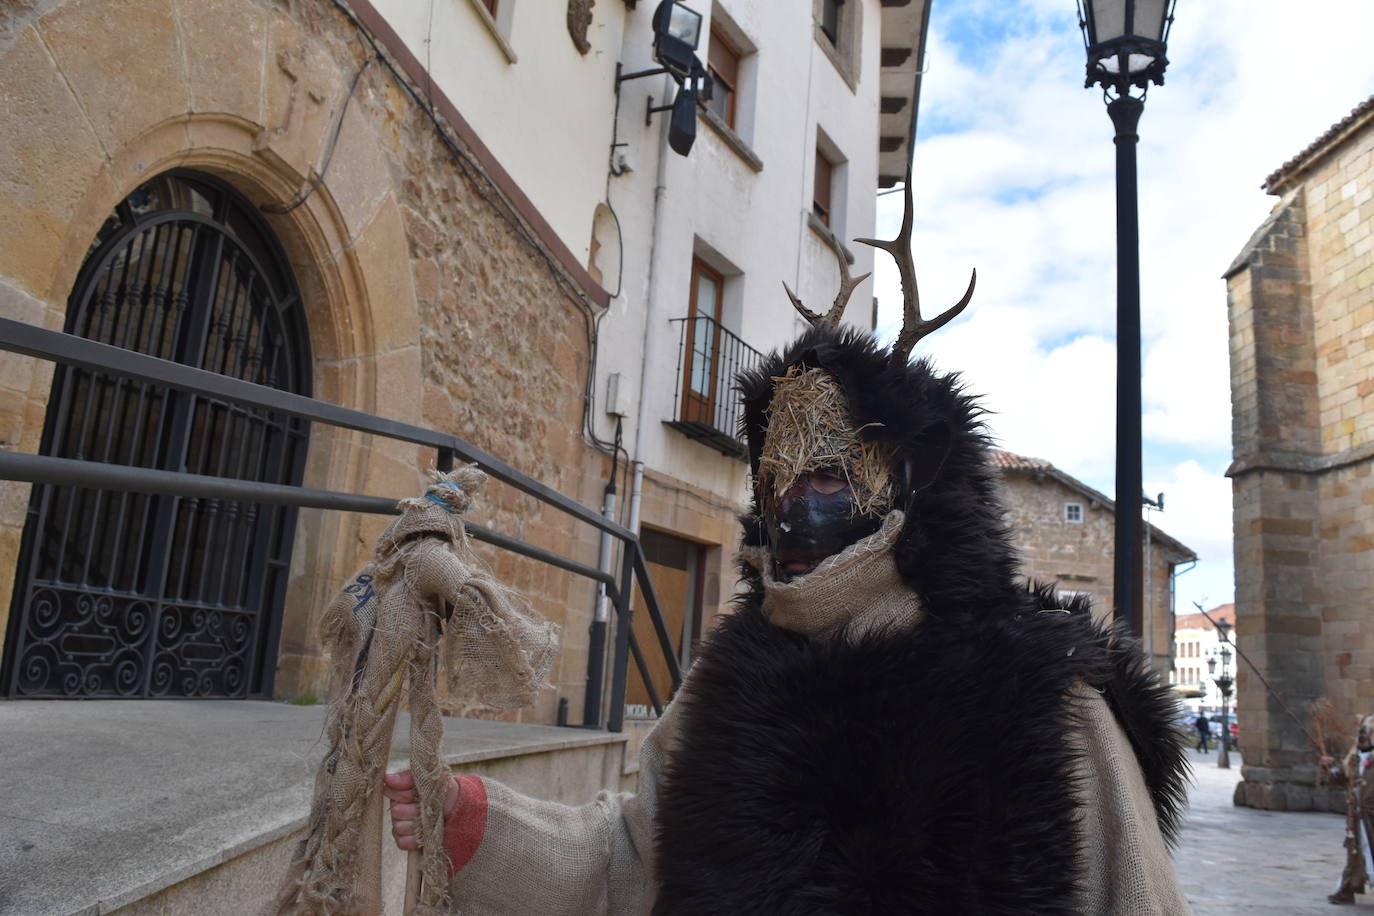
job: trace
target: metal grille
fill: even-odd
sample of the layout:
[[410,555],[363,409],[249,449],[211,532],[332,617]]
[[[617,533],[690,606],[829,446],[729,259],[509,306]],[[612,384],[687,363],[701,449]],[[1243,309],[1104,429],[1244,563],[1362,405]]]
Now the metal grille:
[[[7,692],[27,696],[245,696],[269,692],[295,514],[292,508],[220,499],[204,499],[37,485],[31,499],[13,605],[19,611],[6,642]],[[266,229],[249,206],[227,188],[192,172],[162,174],[130,195],[103,226],[68,303],[68,333],[284,390],[308,394],[308,355],[299,298]],[[42,454],[270,483],[300,483],[308,425],[268,409],[241,406],[83,369],[59,366],[54,379],[43,436]]]
[[737,436],[743,410],[735,380],[740,373],[755,368],[761,360],[761,354],[709,316],[698,314],[688,318],[670,320],[680,325],[674,416],[668,425],[728,456],[744,457],[746,448]]

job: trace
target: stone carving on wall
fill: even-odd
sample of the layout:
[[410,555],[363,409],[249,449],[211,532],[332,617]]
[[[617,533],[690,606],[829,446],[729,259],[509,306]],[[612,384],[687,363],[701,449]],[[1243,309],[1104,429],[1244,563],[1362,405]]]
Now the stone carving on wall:
[[586,55],[591,47],[587,34],[593,17],[592,10],[595,4],[595,0],[569,0],[567,12],[567,23],[570,36],[574,45],[582,55]]

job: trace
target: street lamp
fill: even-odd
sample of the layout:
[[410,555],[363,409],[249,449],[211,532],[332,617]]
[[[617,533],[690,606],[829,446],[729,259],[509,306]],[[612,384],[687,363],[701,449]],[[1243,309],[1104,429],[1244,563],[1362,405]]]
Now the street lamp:
[[[1229,753],[1230,734],[1229,711],[1233,682],[1229,669],[1232,654],[1229,645],[1229,631],[1232,625],[1223,620],[1217,620],[1216,625],[1219,640],[1222,644],[1220,651],[1222,666],[1222,676],[1213,678],[1222,696],[1222,742],[1217,764],[1219,768],[1230,768]],[[1210,657],[1207,662],[1210,675],[1214,675],[1216,670],[1216,657]]]
[[696,131],[696,109],[699,102],[712,100],[713,84],[707,71],[695,54],[700,38],[702,16],[678,0],[662,0],[653,14],[651,25],[654,33],[653,54],[660,67],[624,74],[621,64],[617,63],[615,87],[618,96],[622,82],[667,73],[679,87],[672,102],[655,107],[653,95],[647,98],[645,124],[649,126],[653,113],[669,111],[668,145],[681,156],[687,156],[694,142]]
[[1116,162],[1117,293],[1117,399],[1114,594],[1117,619],[1126,622],[1134,636],[1142,635],[1141,487],[1141,364],[1136,156],[1137,126],[1149,83],[1163,84],[1167,38],[1177,0],[1078,0],[1079,17],[1087,54],[1087,88],[1100,83],[1115,130]]

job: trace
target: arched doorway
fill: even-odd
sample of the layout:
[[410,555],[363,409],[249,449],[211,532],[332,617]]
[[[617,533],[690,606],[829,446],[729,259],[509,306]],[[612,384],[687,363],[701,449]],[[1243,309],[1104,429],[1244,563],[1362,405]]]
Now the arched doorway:
[[[3,691],[12,696],[252,696],[270,692],[296,513],[288,508],[223,500],[144,495],[68,487],[35,486],[28,510],[5,649]],[[116,207],[91,246],[68,302],[66,332],[291,392],[309,394],[311,361],[301,297],[271,232],[251,205],[226,185],[204,174],[177,169],[144,183]],[[307,425],[297,419],[77,369],[57,367],[47,409],[41,451],[47,455],[276,483],[299,484],[307,445]]]

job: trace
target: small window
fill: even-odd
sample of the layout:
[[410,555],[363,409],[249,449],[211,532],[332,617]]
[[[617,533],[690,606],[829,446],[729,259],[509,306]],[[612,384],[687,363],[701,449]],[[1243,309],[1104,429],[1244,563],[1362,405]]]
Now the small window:
[[740,53],[713,23],[710,33],[708,56],[708,70],[713,82],[712,98],[706,106],[728,126],[735,128],[737,93],[739,86]]
[[1083,523],[1083,505],[1079,503],[1069,502],[1064,504],[1064,520],[1069,523]]
[[518,61],[511,41],[512,13],[515,0],[470,0],[472,7],[509,62],[513,64]]
[[818,147],[815,158],[815,171],[813,197],[813,211],[818,219],[827,227],[831,227],[832,197],[832,186],[834,165]]
[[860,38],[863,31],[861,17],[864,4],[855,0],[812,0],[814,41],[824,54],[829,58],[843,80],[851,91],[857,92],[860,67]]
[[846,0],[821,0],[820,29],[835,47],[840,47],[840,31],[842,27],[842,8]]

